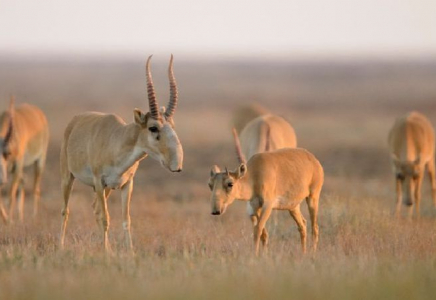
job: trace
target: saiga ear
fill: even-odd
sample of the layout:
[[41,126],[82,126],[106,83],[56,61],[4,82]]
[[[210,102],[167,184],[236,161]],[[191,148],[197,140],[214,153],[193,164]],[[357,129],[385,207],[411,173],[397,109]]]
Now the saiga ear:
[[246,164],[242,163],[241,163],[236,172],[237,176],[237,178],[241,178],[241,177],[245,176],[246,172],[247,172],[247,168]]
[[139,124],[137,125],[145,126],[147,122],[148,116],[145,114],[139,109],[135,108],[134,111],[134,117],[135,123]]
[[220,168],[216,165],[214,165],[211,170],[210,172],[210,176],[212,177],[219,173],[220,172]]

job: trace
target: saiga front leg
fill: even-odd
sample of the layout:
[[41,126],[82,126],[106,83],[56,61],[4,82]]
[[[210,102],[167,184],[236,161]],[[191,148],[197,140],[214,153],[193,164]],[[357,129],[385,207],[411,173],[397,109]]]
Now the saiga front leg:
[[418,220],[420,217],[420,208],[421,194],[421,190],[424,174],[424,172],[421,172],[416,180],[415,185],[415,192],[416,210],[416,216]]
[[131,223],[130,216],[130,206],[131,196],[133,188],[133,180],[132,178],[121,188],[122,204],[123,226],[123,227],[125,238],[126,245],[128,250],[133,251],[133,247],[132,243],[130,227]]
[[[258,201],[250,201],[247,205],[247,211],[251,220],[253,228],[253,237],[256,235],[257,225],[259,221],[261,210],[260,205]],[[262,230],[261,239],[262,243],[264,247],[267,247],[268,243],[268,233],[266,227]]]
[[110,219],[107,207],[107,201],[105,194],[105,190],[102,185],[103,184],[99,180],[95,180],[95,190],[97,197],[98,201],[100,205],[102,215],[101,222],[103,230],[103,241],[105,250],[107,253],[110,252],[110,245],[108,239],[108,232],[110,221]]
[[[254,236],[255,250],[255,254],[258,255],[259,254],[259,250],[260,240],[263,232],[265,228],[266,223],[271,214],[272,211],[272,207],[266,206],[264,206],[261,210],[258,223],[254,228]],[[267,236],[266,234],[266,238],[267,240]]]
[[[102,220],[102,212],[100,204],[99,199],[96,193],[94,195],[94,200],[92,205],[94,212],[96,222],[99,228],[103,231]],[[105,196],[107,200],[112,191],[110,188],[106,188],[105,191]]]
[[3,204],[3,200],[1,196],[1,195],[2,190],[0,186],[0,215],[3,220],[4,224],[7,224],[8,222],[8,217],[5,209]]
[[396,178],[396,198],[397,196],[396,202],[395,215],[397,218],[400,217],[401,204],[402,198],[402,183],[401,179]]

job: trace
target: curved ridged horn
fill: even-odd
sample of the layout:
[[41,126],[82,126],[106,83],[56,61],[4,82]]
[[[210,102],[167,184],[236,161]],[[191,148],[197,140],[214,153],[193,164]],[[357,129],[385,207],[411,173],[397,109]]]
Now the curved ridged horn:
[[9,114],[9,120],[8,129],[4,138],[4,142],[5,144],[9,143],[10,140],[12,136],[13,129],[13,125],[14,107],[15,97],[13,96],[12,95],[10,99]]
[[237,132],[235,128],[233,128],[233,133],[235,144],[236,152],[239,163],[246,163],[246,160],[244,155],[242,152],[242,151],[239,139]]
[[146,67],[147,90],[148,94],[149,106],[151,117],[155,119],[159,119],[159,115],[158,106],[156,99],[155,91],[151,73],[150,68],[150,61],[153,55],[150,55],[147,60]]
[[165,115],[168,117],[172,117],[175,111],[177,105],[178,95],[177,85],[174,74],[173,69],[173,56],[171,53],[170,65],[169,63],[168,74],[170,86],[170,99],[166,109]]
[[229,176],[229,172],[226,166],[225,168],[225,172],[227,176]]

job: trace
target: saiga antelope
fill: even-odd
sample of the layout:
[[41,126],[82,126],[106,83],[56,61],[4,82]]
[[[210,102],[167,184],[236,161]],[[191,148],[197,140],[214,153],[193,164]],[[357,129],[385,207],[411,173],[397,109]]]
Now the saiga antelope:
[[234,200],[248,201],[251,207],[253,223],[255,251],[256,256],[259,252],[260,240],[265,247],[268,242],[268,234],[264,226],[273,210],[288,210],[298,225],[301,239],[302,250],[306,253],[306,222],[300,210],[300,204],[305,198],[308,205],[311,219],[313,243],[312,250],[316,251],[318,240],[318,228],[317,219],[319,198],[323,183],[324,175],[322,166],[316,158],[306,150],[299,148],[286,148],[273,151],[255,154],[245,163],[239,142],[236,134],[235,139],[237,154],[240,165],[233,171],[221,171],[217,165],[213,166],[210,173],[209,186],[212,192],[211,197],[212,215],[222,215]]
[[[436,206],[436,191],[435,168],[435,135],[434,130],[429,120],[423,115],[417,112],[411,112],[405,116],[397,119],[393,127],[389,132],[388,141],[394,170],[396,178],[396,192],[397,196],[396,205],[396,215],[399,215],[401,208],[401,199],[406,206],[411,206],[416,203],[416,214],[419,218],[419,212],[421,196],[421,188],[423,180],[425,167],[427,168],[432,188],[432,196],[434,205]],[[413,211],[411,208],[408,214],[412,215]]]
[[172,172],[178,172],[182,171],[183,155],[182,146],[174,129],[173,115],[177,105],[178,94],[175,78],[173,72],[173,56],[171,56],[168,72],[170,87],[170,99],[167,108],[163,108],[159,111],[150,69],[151,55],[146,62],[146,73],[149,107],[150,111],[145,114],[139,109],[134,109],[134,123],[126,124],[121,118],[113,114],[106,114],[94,112],[88,112],[75,116],[66,128],[60,156],[62,191],[64,199],[63,218],[60,241],[61,249],[64,244],[65,234],[69,213],[68,203],[74,180],[77,179],[86,184],[93,187],[95,192],[94,212],[103,232],[104,246],[106,251],[110,250],[108,239],[109,217],[107,206],[107,199],[112,189],[121,189],[123,226],[127,248],[132,250],[132,243],[130,229],[130,214],[129,210],[134,176],[140,161],[145,158],[148,154]]
[[248,123],[256,118],[261,116],[264,115],[269,114],[269,111],[265,108],[260,105],[255,103],[250,103],[252,104],[243,105],[239,107],[234,111],[232,119],[232,127],[234,127],[237,131],[239,135],[243,129]]
[[[33,165],[35,170],[33,192],[34,204],[33,213],[36,217],[38,210],[38,204],[40,197],[40,184],[41,178],[45,164],[49,137],[48,123],[44,114],[40,109],[32,105],[24,104],[14,108],[14,97],[11,97],[9,110],[1,114],[0,119],[1,132],[0,143],[0,187],[7,182],[7,174],[9,169],[12,177],[9,192],[9,221],[12,222],[14,217],[14,212],[17,198],[19,199],[18,210],[19,220],[23,221],[24,216],[23,212],[24,204],[24,191],[23,168],[29,166]],[[7,216],[2,204],[0,204],[0,212],[4,221],[7,222]]]
[[240,136],[241,149],[246,158],[249,159],[255,154],[268,151],[284,148],[294,148],[297,146],[297,142],[295,132],[291,125],[281,117],[271,114],[267,114],[256,118],[249,122],[241,131]]

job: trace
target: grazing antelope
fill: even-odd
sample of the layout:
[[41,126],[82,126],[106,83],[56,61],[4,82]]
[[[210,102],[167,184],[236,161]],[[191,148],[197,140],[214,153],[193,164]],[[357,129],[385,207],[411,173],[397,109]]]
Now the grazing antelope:
[[249,122],[258,117],[264,115],[269,114],[268,110],[260,105],[255,103],[250,104],[241,106],[237,109],[235,111],[233,115],[232,122],[233,127],[237,130],[238,134],[240,134],[243,129]]
[[[45,164],[49,137],[48,123],[44,114],[39,108],[28,104],[23,104],[15,108],[14,105],[14,98],[11,97],[9,110],[0,115],[1,136],[0,139],[0,186],[6,183],[8,170],[10,170],[12,179],[9,191],[9,221],[12,222],[14,217],[14,212],[17,196],[19,200],[18,209],[19,220],[23,222],[24,193],[23,168],[28,166],[33,165],[35,170],[33,193],[34,203],[34,216],[36,216],[38,211],[38,204],[40,197],[40,184],[41,178]],[[0,205],[0,213],[4,221],[7,222],[7,215],[1,203]]]
[[219,215],[224,213],[229,205],[235,200],[248,201],[251,208],[251,216],[253,223],[255,251],[256,256],[259,252],[260,239],[263,245],[267,247],[268,235],[265,225],[270,215],[273,210],[288,210],[298,225],[303,252],[306,252],[306,222],[300,210],[300,205],[304,198],[308,204],[312,225],[313,251],[316,251],[318,240],[318,228],[317,219],[319,198],[323,183],[324,175],[322,166],[314,156],[306,150],[299,148],[287,148],[255,154],[246,164],[244,158],[237,135],[235,135],[235,140],[237,155],[240,165],[233,171],[221,171],[217,165],[213,166],[210,173],[209,186],[212,192],[211,201],[212,215]]
[[[393,127],[389,133],[388,141],[396,179],[396,192],[397,196],[396,207],[396,215],[399,215],[401,207],[401,199],[406,206],[412,206],[415,202],[416,206],[416,215],[419,216],[419,212],[421,196],[421,189],[425,167],[427,168],[432,188],[432,196],[435,207],[436,205],[435,157],[435,134],[431,123],[425,116],[417,112],[411,112],[405,116],[397,119]],[[408,213],[412,215],[413,211],[411,208]]]
[[68,203],[74,180],[77,179],[86,184],[93,187],[95,192],[94,212],[103,232],[104,245],[106,252],[110,250],[108,239],[109,217],[107,206],[107,199],[112,189],[121,189],[122,204],[123,226],[127,248],[132,250],[132,243],[130,229],[130,213],[129,209],[134,177],[140,161],[145,158],[148,154],[172,172],[178,172],[182,171],[183,155],[182,146],[174,129],[173,115],[177,105],[178,94],[175,78],[173,72],[173,56],[171,56],[168,72],[170,87],[170,99],[167,108],[163,108],[159,111],[150,69],[151,55],[146,62],[146,73],[149,107],[150,111],[145,114],[139,109],[134,109],[134,123],[126,124],[121,118],[113,114],[106,114],[94,112],[88,112],[75,116],[66,128],[61,150],[60,164],[61,168],[61,183],[64,200],[64,207],[62,211],[63,220],[61,229],[60,246],[63,247],[69,212]]

